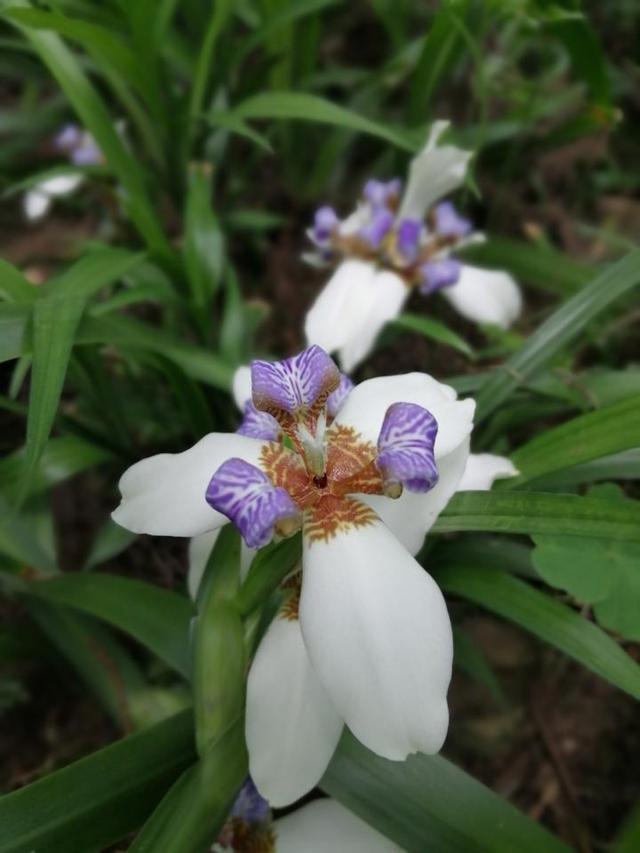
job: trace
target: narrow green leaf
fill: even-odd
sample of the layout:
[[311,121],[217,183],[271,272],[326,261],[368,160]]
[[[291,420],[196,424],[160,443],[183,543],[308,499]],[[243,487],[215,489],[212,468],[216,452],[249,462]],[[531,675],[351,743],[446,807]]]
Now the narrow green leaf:
[[199,761],[182,775],[163,799],[130,848],[130,853],[199,853],[209,849],[217,837],[228,815],[236,795],[248,773],[248,759],[244,742],[243,721],[238,721],[221,736],[203,755]]
[[276,590],[279,585],[292,570],[301,556],[302,544],[300,535],[296,535],[279,543],[269,545],[259,551],[253,561],[248,575],[240,589],[236,599],[236,603],[242,616],[246,617],[263,604],[271,593]]
[[640,283],[640,248],[630,253],[617,263],[608,268],[563,305],[529,337],[521,349],[503,364],[501,368],[493,374],[483,386],[477,398],[476,420],[485,418],[537,371],[551,360],[578,335],[580,331],[600,313]]
[[607,480],[627,480],[640,479],[640,448],[602,458],[546,476],[536,480],[536,489],[551,489],[573,487],[579,484]]
[[640,443],[640,396],[634,396],[598,410],[580,416],[566,423],[542,433],[511,454],[511,458],[521,475],[503,482],[501,488],[513,488],[545,475],[621,451],[637,448]]
[[168,788],[194,757],[191,713],[183,712],[140,733],[130,736],[13,793],[0,797],[0,853],[32,853],[39,850],[48,853],[70,853],[70,849],[89,851],[103,850],[140,826]]
[[190,671],[189,648],[189,625],[193,612],[190,603],[185,597],[138,580],[112,575],[96,573],[68,573],[53,579],[35,582],[29,585],[25,591],[28,595],[74,608],[98,617],[135,638],[179,673],[186,676]]
[[570,608],[512,575],[499,571],[452,566],[437,572],[437,581],[445,592],[460,596],[520,625],[546,642],[556,647],[590,670],[634,697],[640,700],[640,665],[628,655],[603,631]]
[[210,167],[202,164],[195,164],[190,171],[185,211],[185,239],[183,252],[194,304],[199,313],[206,310],[220,282],[224,261],[224,247],[222,233],[211,205],[212,188]]
[[346,731],[320,784],[325,791],[407,851],[435,851],[442,853],[569,853],[569,848],[540,825],[528,818],[503,799],[441,756],[416,755],[403,762],[389,761],[371,753]]
[[4,496],[0,494],[0,552],[21,564],[25,569],[36,569],[43,574],[47,575],[54,574],[57,570],[54,562],[40,546],[29,524],[9,504]]
[[3,298],[15,303],[29,303],[34,300],[39,290],[32,284],[12,265],[7,261],[0,258],[0,294]]
[[640,505],[634,501],[621,502],[571,495],[528,492],[464,492],[455,495],[432,528],[433,532],[472,531],[497,531],[505,533],[541,534],[545,533],[599,538],[614,537],[630,541],[640,541]]
[[243,119],[275,119],[308,121],[322,123],[344,128],[378,137],[406,151],[415,152],[418,146],[409,136],[382,123],[375,122],[319,96],[300,92],[282,91],[260,93],[249,98],[233,108],[232,114]]
[[83,570],[90,570],[123,552],[138,536],[108,519],[99,531],[92,543],[91,548],[83,566]]
[[197,614],[193,626],[193,649],[194,653],[193,682],[197,748],[200,756],[241,713],[244,705],[244,686],[247,661],[245,651],[243,623],[234,600],[239,585],[240,571],[240,537],[232,525],[227,525],[220,533],[208,561],[197,595]]
[[464,339],[443,324],[430,318],[408,313],[404,313],[392,321],[392,326],[420,333],[424,336],[443,344],[450,346],[471,358],[474,354],[472,349]]
[[26,329],[32,310],[31,306],[27,304],[0,303],[0,362],[17,358],[30,349],[26,341]]

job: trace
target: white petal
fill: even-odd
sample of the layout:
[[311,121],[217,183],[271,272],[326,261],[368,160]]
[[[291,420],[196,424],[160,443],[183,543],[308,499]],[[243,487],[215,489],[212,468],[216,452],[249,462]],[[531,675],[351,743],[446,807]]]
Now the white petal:
[[388,322],[398,316],[409,294],[408,288],[399,276],[389,271],[381,271],[376,274],[369,285],[369,295],[361,304],[359,309],[362,323],[359,333],[346,342],[339,350],[339,359],[342,369],[347,373],[351,372],[365,359],[372,349],[379,333]]
[[335,800],[321,799],[312,802],[275,822],[274,826],[276,837],[275,853],[394,853],[401,849]]
[[[210,555],[220,532],[219,528],[194,537],[189,541],[188,558],[189,564],[187,578],[187,587],[190,597],[195,601],[197,597],[199,587]],[[241,538],[240,567],[240,580],[243,581],[247,575],[256,551],[248,547]]]
[[459,491],[490,490],[495,480],[517,476],[519,471],[508,458],[492,454],[484,453],[482,454],[469,454],[464,472],[457,489]]
[[84,180],[84,176],[80,174],[70,174],[66,175],[62,174],[48,179],[38,184],[37,189],[51,197],[61,197],[73,193],[80,185]]
[[319,294],[306,316],[305,325],[305,332],[308,345],[317,344],[330,354],[343,347],[351,341],[358,338],[363,329],[363,313],[370,297],[373,281],[376,275],[376,270],[373,264],[358,260],[348,260],[341,264]]
[[447,194],[460,185],[464,180],[468,165],[473,153],[450,145],[438,146],[438,141],[449,125],[447,121],[436,121],[432,127],[427,141],[423,149],[412,161],[410,165],[407,185],[398,214],[399,219],[405,218],[422,219],[433,203]]
[[388,759],[401,760],[416,751],[435,753],[442,747],[448,726],[447,691],[451,675],[452,657],[451,627],[443,596],[432,578],[428,575],[380,520],[367,526],[339,533],[328,541],[304,542],[300,622],[310,660],[336,709],[356,737],[371,750]]
[[234,374],[232,382],[232,392],[234,400],[238,409],[243,412],[247,402],[251,400],[252,395],[251,388],[251,367],[243,365],[237,368]]
[[210,507],[205,500],[205,492],[210,479],[223,462],[232,457],[239,457],[257,466],[264,442],[244,436],[224,433],[210,433],[188,450],[178,454],[160,454],[144,459],[130,467],[121,478],[119,486],[122,497],[120,506],[111,514],[116,523],[136,533],[172,536],[195,536],[223,525],[228,519]]
[[522,299],[520,289],[512,277],[506,272],[483,269],[463,264],[459,280],[456,284],[442,289],[442,293],[445,297],[462,316],[476,323],[496,325],[504,329],[508,328],[520,315],[522,307]]
[[435,455],[437,460],[447,455],[460,445],[471,432],[476,402],[470,399],[458,401],[454,389],[439,382],[427,374],[414,372],[400,375],[374,378],[357,385],[347,398],[336,418],[336,423],[352,426],[365,440],[376,443],[387,408],[395,402],[408,402],[418,404],[429,410],[438,421],[438,432],[435,445]]
[[51,201],[50,197],[36,188],[26,191],[23,197],[23,208],[26,218],[30,221],[35,221],[43,217],[48,211],[51,205]]
[[247,685],[246,732],[250,773],[261,795],[275,807],[285,806],[295,801],[314,787],[322,776],[336,748],[343,725],[310,664],[298,621],[276,617],[262,640],[250,669]]
[[455,492],[460,490],[460,483],[469,454],[469,441],[467,437],[455,450],[438,460],[439,481],[433,489],[426,493],[414,493],[405,490],[400,498],[393,500],[384,496],[370,495],[360,495],[359,499],[371,506],[410,553],[415,555],[422,546],[426,535]]

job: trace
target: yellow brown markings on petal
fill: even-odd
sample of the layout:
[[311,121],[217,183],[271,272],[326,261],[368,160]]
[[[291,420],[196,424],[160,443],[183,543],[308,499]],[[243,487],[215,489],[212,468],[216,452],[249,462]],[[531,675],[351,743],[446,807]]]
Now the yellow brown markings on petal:
[[377,451],[374,444],[363,440],[353,428],[343,425],[333,425],[330,430],[327,464],[327,474],[332,494],[339,496],[358,493],[383,494],[383,482],[375,463]]
[[303,507],[315,498],[315,493],[303,463],[297,454],[280,444],[270,443],[263,446],[260,458],[260,466],[275,486],[283,487],[300,507]]
[[230,827],[232,836],[231,849],[240,853],[271,853],[276,850],[275,843],[275,835],[272,829],[267,825],[262,825],[256,826],[240,818],[232,818],[230,822]]
[[303,528],[304,535],[308,543],[321,542],[327,543],[339,533],[345,533],[374,523],[377,519],[375,512],[363,503],[351,498],[338,497],[330,493],[320,498],[318,502],[306,510]]
[[293,575],[281,584],[281,588],[287,593],[287,597],[279,613],[280,618],[290,621],[297,621],[299,617],[299,607],[302,577],[301,571],[298,571]]

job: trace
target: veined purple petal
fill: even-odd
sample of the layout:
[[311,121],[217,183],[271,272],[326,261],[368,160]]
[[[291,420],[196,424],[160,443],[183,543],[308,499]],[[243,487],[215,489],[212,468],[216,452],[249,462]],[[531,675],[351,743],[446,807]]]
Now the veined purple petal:
[[330,419],[335,418],[339,410],[349,394],[354,387],[353,381],[345,374],[341,372],[340,379],[340,383],[336,389],[330,394],[327,400],[327,413]]
[[397,249],[405,260],[409,263],[413,263],[417,257],[419,244],[419,240],[422,227],[422,223],[414,219],[403,219],[400,223],[397,229]]
[[317,405],[323,405],[329,394],[337,388],[340,382],[340,372],[328,354],[315,344],[296,356],[277,362],[255,361],[251,363],[251,381],[253,402],[257,409],[277,415],[280,411],[294,416],[314,409]]
[[70,153],[80,144],[82,137],[82,133],[78,125],[70,123],[64,126],[56,135],[53,140],[54,147],[61,152]]
[[363,189],[363,197],[374,207],[386,206],[390,201],[399,197],[402,186],[401,180],[396,178],[386,182],[375,179],[371,179],[367,181]]
[[248,777],[239,792],[232,808],[230,816],[243,820],[250,824],[262,823],[270,820],[270,808],[269,804],[258,792],[252,779]]
[[434,208],[435,228],[436,233],[440,236],[448,238],[461,238],[466,236],[472,231],[472,223],[467,219],[459,215],[453,203],[449,201],[442,201]]
[[273,538],[274,528],[278,522],[293,522],[296,527],[300,522],[300,511],[284,487],[275,487],[265,473],[255,466],[239,458],[232,458],[222,464],[212,478],[207,488],[205,498],[210,506],[228,517],[239,530],[249,548],[261,548]]
[[434,448],[438,427],[436,419],[428,410],[416,404],[399,402],[391,405],[386,412],[378,439],[377,465],[383,477],[386,488],[401,485],[414,492],[426,492],[433,488],[438,481],[438,472],[434,456]]
[[359,237],[365,241],[373,249],[378,249],[386,235],[388,234],[392,227],[394,222],[394,215],[390,210],[385,207],[381,207],[374,210],[368,223],[360,228],[358,232]]
[[267,441],[278,441],[281,431],[280,426],[274,417],[267,413],[258,410],[250,400],[245,403],[243,419],[240,425],[236,430],[237,434],[243,435]]
[[310,234],[312,241],[320,247],[324,247],[331,238],[333,232],[339,224],[339,219],[334,209],[329,206],[322,206],[316,210],[314,217],[314,222]]
[[420,292],[425,295],[429,295],[443,288],[451,286],[457,282],[462,268],[461,262],[454,258],[444,258],[444,259],[428,262],[421,267],[422,279],[422,283],[419,288]]

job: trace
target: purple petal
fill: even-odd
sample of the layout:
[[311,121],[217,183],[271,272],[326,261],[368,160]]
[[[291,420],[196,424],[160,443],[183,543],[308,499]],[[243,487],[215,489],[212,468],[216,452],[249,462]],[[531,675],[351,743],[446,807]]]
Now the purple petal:
[[331,238],[332,234],[339,224],[339,219],[334,209],[329,206],[323,206],[316,210],[314,217],[314,223],[310,233],[311,238],[314,243],[323,248]]
[[363,197],[374,207],[382,207],[387,206],[389,202],[398,198],[400,194],[402,186],[402,182],[398,178],[385,182],[374,179],[368,180],[363,189]]
[[340,373],[334,362],[324,350],[314,344],[295,357],[278,362],[254,361],[251,365],[251,378],[253,402],[257,409],[277,415],[280,411],[295,416],[307,412],[324,403],[329,395],[340,384]]
[[372,249],[378,249],[386,235],[389,233],[394,223],[394,214],[387,208],[382,207],[374,210],[368,223],[359,229],[358,234]]
[[385,488],[401,485],[414,492],[426,492],[433,488],[438,481],[438,473],[434,455],[434,446],[438,428],[437,420],[428,410],[416,404],[399,402],[392,405],[387,409],[378,439],[378,449],[377,464],[385,483]]
[[80,145],[71,152],[71,160],[74,165],[81,166],[89,166],[101,164],[103,160],[102,153],[91,136],[87,134],[84,137]]
[[69,123],[60,130],[53,139],[53,143],[56,149],[62,152],[70,153],[80,144],[82,137],[82,133],[77,124]]
[[458,214],[454,205],[449,201],[443,201],[434,208],[435,230],[438,235],[447,238],[461,238],[466,236],[472,231],[472,225],[470,221]]
[[274,528],[278,522],[291,521],[297,526],[300,521],[300,512],[297,506],[284,488],[274,486],[265,473],[255,466],[239,458],[232,458],[222,464],[212,478],[207,488],[205,499],[210,506],[228,517],[238,529],[248,546],[252,548],[261,548],[273,538]]
[[414,263],[418,253],[419,240],[422,227],[422,223],[414,219],[403,219],[400,223],[397,229],[397,246],[398,250],[404,259],[409,263]]
[[327,413],[330,419],[335,418],[339,410],[349,394],[354,387],[353,381],[345,374],[340,374],[340,383],[336,389],[331,393],[327,399]]
[[422,279],[422,283],[419,288],[421,293],[425,295],[429,295],[443,288],[453,285],[458,281],[461,270],[461,262],[454,258],[446,258],[440,260],[428,262],[421,267]]
[[252,779],[248,777],[237,796],[231,811],[231,817],[239,818],[250,824],[262,823],[270,820],[270,808],[269,804],[258,792]]
[[250,400],[245,403],[243,419],[240,425],[235,432],[239,434],[267,441],[279,441],[281,430],[280,426],[273,416],[265,412],[259,411]]

